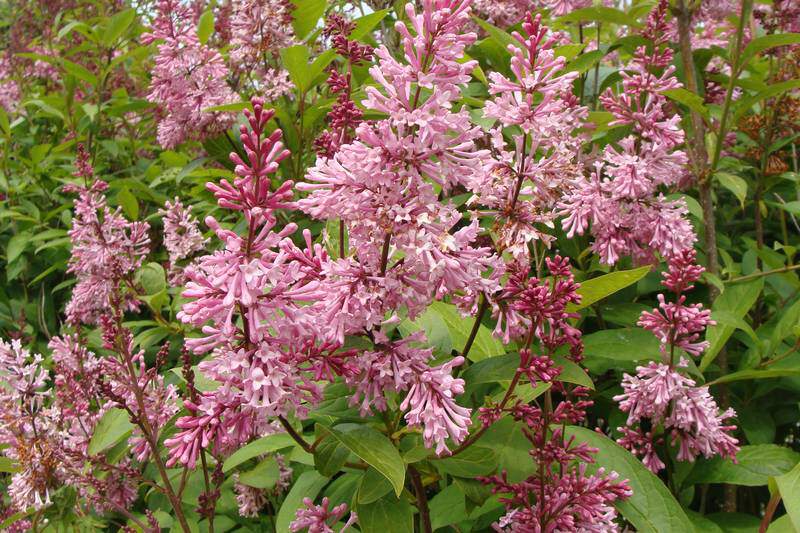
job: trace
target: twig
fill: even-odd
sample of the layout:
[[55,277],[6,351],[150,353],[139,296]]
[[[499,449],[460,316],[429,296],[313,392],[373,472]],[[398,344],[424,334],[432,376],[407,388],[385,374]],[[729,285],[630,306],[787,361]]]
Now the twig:
[[286,431],[301,447],[305,451],[310,454],[314,454],[314,447],[306,441],[300,434],[296,432],[287,419],[282,416],[279,416],[278,419],[283,426]]

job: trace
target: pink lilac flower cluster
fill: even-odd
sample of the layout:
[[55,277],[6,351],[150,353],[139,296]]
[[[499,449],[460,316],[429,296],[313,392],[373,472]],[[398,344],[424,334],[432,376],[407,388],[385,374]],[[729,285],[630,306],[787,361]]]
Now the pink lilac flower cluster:
[[668,47],[667,26],[668,1],[662,0],[651,13],[642,35],[653,43],[652,47],[640,46],[629,64],[621,71],[623,89],[617,96],[609,89],[600,98],[601,103],[615,117],[610,126],[630,126],[634,132],[614,145],[607,145],[589,178],[576,180],[560,205],[565,215],[563,226],[569,237],[584,233],[589,227],[593,238],[592,248],[604,264],[615,264],[622,256],[631,256],[639,263],[654,262],[654,251],[666,258],[692,247],[696,237],[689,221],[687,208],[683,200],[668,200],[660,189],[679,186],[685,181],[687,157],[678,147],[685,141],[678,114],[670,114],[664,91],[679,88],[680,84],[674,75],[675,67],[671,66],[672,50]]
[[699,357],[709,344],[698,340],[708,325],[714,324],[708,311],[702,309],[702,304],[686,304],[686,292],[690,291],[705,269],[695,264],[695,252],[690,249],[669,260],[669,269],[664,274],[663,285],[677,296],[673,302],[666,302],[663,295],[659,295],[659,308],[642,314],[639,325],[651,331],[660,341],[663,362],[652,361],[646,366],[639,366],[635,375],[625,374],[622,383],[623,393],[614,397],[622,411],[628,413],[627,428],[618,428],[622,435],[618,442],[642,458],[644,464],[655,473],[666,467],[658,453],[656,444],[664,441],[662,437],[642,428],[641,421],[646,420],[651,428],[663,427],[664,437],[678,447],[677,458],[682,461],[692,461],[700,454],[708,458],[717,455],[734,458],[738,450],[738,441],[730,434],[737,428],[725,421],[735,416],[733,409],[720,409],[706,387],[697,387],[695,381],[681,373],[689,365],[682,353]]
[[293,6],[288,0],[231,0],[227,5],[231,15],[228,20],[230,38],[222,43],[230,46],[230,59],[232,70],[254,80],[255,90],[267,100],[274,100],[293,89],[287,71],[275,65],[280,51],[296,43],[291,23]]
[[320,505],[315,505],[313,501],[309,498],[304,498],[303,503],[305,507],[297,510],[295,520],[291,522],[289,529],[293,532],[308,531],[308,533],[327,533],[342,532],[348,530],[358,519],[355,512],[351,512],[350,516],[343,526],[332,529],[341,519],[347,511],[348,506],[344,503],[338,505],[331,508],[329,499],[325,496]]
[[54,379],[50,381],[41,355],[29,353],[17,339],[10,344],[0,341],[0,377],[7,386],[0,391],[0,411],[3,420],[0,426],[0,444],[4,445],[1,453],[18,467],[8,488],[14,511],[25,511],[31,507],[39,509],[51,504],[51,492],[65,485],[75,488],[83,504],[100,514],[130,506],[137,496],[138,474],[129,467],[130,457],[124,456],[113,466],[106,463],[99,467],[105,472],[102,478],[94,476],[85,469],[86,461],[91,459],[88,448],[94,429],[108,406],[99,399],[98,380],[101,362],[95,355],[84,348],[75,336],[54,337],[50,343],[54,364]]
[[[494,96],[485,103],[484,116],[500,123],[489,131],[495,159],[489,159],[483,176],[471,185],[476,194],[469,200],[469,205],[477,202],[489,208],[480,213],[497,218],[498,250],[507,250],[518,260],[527,261],[530,253],[529,246],[537,240],[549,245],[553,239],[549,232],[556,214],[555,207],[566,185],[582,176],[581,145],[585,139],[576,133],[588,115],[588,108],[579,105],[572,93],[572,85],[577,76],[577,72],[563,73],[565,58],[555,55],[554,46],[560,39],[547,35],[548,29],[540,24],[540,15],[533,17],[529,14],[521,27],[528,37],[512,33],[519,45],[510,45],[512,80],[498,72],[490,72],[489,93]],[[503,133],[518,127],[518,133],[509,134],[511,145],[507,143]]]
[[[491,485],[494,493],[501,494],[500,501],[505,504],[507,512],[494,526],[495,531],[523,532],[537,531],[619,531],[613,502],[632,495],[626,481],[618,481],[618,475],[600,468],[591,475],[586,467],[593,462],[597,450],[564,434],[564,425],[582,423],[592,402],[585,399],[589,391],[582,387],[567,388],[565,384],[555,380],[562,370],[553,361],[554,352],[563,345],[570,346],[569,357],[573,362],[580,361],[582,353],[581,332],[567,323],[575,314],[565,312],[567,303],[579,303],[580,297],[567,260],[557,257],[546,263],[554,279],[542,282],[533,277],[528,284],[522,281],[522,275],[513,276],[505,293],[515,311],[527,318],[525,327],[519,330],[525,336],[524,347],[520,352],[520,364],[508,393],[499,405],[482,409],[480,417],[485,426],[495,422],[505,411],[524,426],[523,435],[531,444],[530,455],[538,466],[536,473],[519,482],[510,482],[505,472],[481,480]],[[551,384],[544,405],[532,405],[519,401],[508,408],[507,403],[512,391],[522,376],[527,377],[531,387],[542,381]],[[531,356],[534,338],[543,355]],[[552,393],[559,394],[564,398],[553,407]]]
[[234,120],[230,113],[206,112],[205,108],[238,102],[239,98],[230,88],[226,81],[229,71],[223,57],[214,49],[198,40],[195,21],[196,17],[190,5],[177,0],[158,0],[155,17],[149,32],[142,36],[143,44],[158,42],[158,52],[153,69],[148,100],[159,105],[158,142],[165,148],[171,148],[189,139],[202,140],[214,134],[222,132]]
[[167,201],[163,209],[157,212],[163,217],[163,243],[169,255],[169,269],[168,278],[171,284],[175,286],[182,285],[185,281],[182,267],[178,264],[184,260],[203,250],[207,242],[200,231],[197,219],[191,214],[192,206],[186,206],[176,197],[173,202]]
[[[120,208],[113,210],[108,206],[104,193],[108,186],[106,182],[95,178],[88,156],[83,147],[79,147],[76,177],[82,178],[84,185],[70,184],[64,187],[65,191],[78,193],[72,227],[68,232],[72,246],[72,252],[69,262],[68,272],[75,275],[77,281],[66,309],[67,321],[74,325],[82,323],[96,323],[100,316],[108,311],[121,283],[131,283],[133,273],[142,263],[143,259],[149,251],[149,225],[145,222],[129,222],[122,216]],[[138,301],[127,291],[123,305],[130,310],[138,309]]]
[[345,292],[362,294],[360,301],[347,300],[347,308],[340,307],[334,311],[349,324],[348,333],[370,329],[383,322],[385,313],[404,307],[413,319],[434,299],[449,295],[465,309],[475,307],[479,293],[495,290],[502,268],[490,249],[474,245],[479,231],[478,220],[459,228],[462,216],[453,205],[439,202],[437,187],[447,190],[478,181],[483,174],[482,161],[489,153],[475,148],[475,141],[482,133],[471,124],[467,110],[453,111],[453,103],[460,95],[460,85],[469,81],[475,61],[459,62],[465,47],[475,41],[475,34],[460,32],[470,15],[467,3],[454,0],[430,0],[423,3],[423,12],[417,13],[409,3],[407,12],[414,34],[402,23],[398,23],[406,64],[395,59],[384,46],[374,51],[380,62],[369,70],[379,87],[367,87],[366,109],[388,115],[383,121],[359,124],[354,142],[344,146],[331,158],[319,158],[298,188],[311,194],[298,202],[298,207],[315,218],[343,221],[348,231],[350,248],[334,267]]
[[332,46],[347,62],[347,71],[343,75],[335,68],[331,69],[327,82],[330,92],[337,95],[336,102],[327,116],[330,126],[330,130],[325,131],[316,139],[314,143],[319,155],[330,158],[342,145],[350,143],[355,129],[361,121],[363,113],[351,99],[353,67],[359,63],[372,61],[373,47],[347,38],[355,28],[355,23],[348,21],[341,15],[335,13],[329,16],[322,34],[330,38]]
[[527,15],[533,11],[544,9],[549,10],[552,16],[559,17],[568,14],[575,10],[591,6],[591,0],[473,0],[472,7],[477,16],[498,27],[506,28],[522,21]]

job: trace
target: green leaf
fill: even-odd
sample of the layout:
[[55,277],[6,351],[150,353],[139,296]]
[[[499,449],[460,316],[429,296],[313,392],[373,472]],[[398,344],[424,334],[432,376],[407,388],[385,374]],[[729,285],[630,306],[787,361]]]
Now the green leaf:
[[327,4],[326,0],[291,0],[295,7],[292,13],[292,23],[295,34],[300,39],[304,38],[316,27],[317,23],[324,12],[326,8]]
[[262,460],[254,469],[244,472],[239,475],[239,482],[248,486],[260,489],[270,489],[274,487],[278,480],[280,475],[280,470],[276,459],[273,455]]
[[[473,325],[473,318],[464,318],[454,305],[438,301],[434,301],[422,314],[413,321],[405,320],[398,327],[405,337],[420,329],[424,330],[430,344],[436,347],[445,354],[449,354],[451,350],[462,351],[466,343]],[[502,343],[494,338],[490,330],[485,326],[481,324],[468,357],[472,361],[480,361],[486,358],[504,354],[506,350]]]
[[587,52],[580,55],[572,61],[567,64],[563,72],[572,72],[574,71],[583,74],[591,68],[603,58],[605,54],[602,50],[596,50]]
[[465,495],[457,485],[449,485],[430,500],[429,505],[431,520],[431,526],[434,531],[440,528],[461,522],[468,519],[469,516],[466,509]]
[[770,348],[767,357],[771,356],[784,340],[795,334],[795,329],[800,323],[800,299],[788,308],[784,308],[770,338]]
[[198,39],[201,44],[206,44],[214,31],[214,15],[212,9],[208,9],[198,18],[197,31],[197,35]]
[[116,196],[116,203],[121,206],[125,214],[129,219],[134,220],[138,219],[139,211],[139,204],[138,200],[131,192],[128,188],[122,188]]
[[757,103],[765,99],[775,97],[785,92],[800,88],[800,79],[793,79],[787,81],[774,84],[752,96],[742,98],[736,102],[736,109],[732,118],[735,124],[747,113],[752,110]]
[[31,239],[31,234],[27,232],[21,232],[11,237],[7,245],[6,254],[6,259],[7,265],[10,265],[19,258],[26,248]]
[[601,22],[634,27],[638,27],[642,25],[629,15],[622,11],[614,8],[598,6],[574,10],[568,14],[557,19],[559,23],[580,22]]
[[413,520],[414,509],[405,499],[396,499],[392,495],[388,495],[370,504],[357,506],[358,524],[362,533],[406,533],[414,531]]
[[112,408],[104,413],[95,428],[87,449],[88,453],[92,455],[97,454],[113,446],[130,435],[134,426],[130,421],[128,413],[125,410],[117,408]]
[[515,38],[505,31],[487,22],[476,16],[472,16],[472,20],[476,23],[493,39],[505,49],[510,45],[517,47],[522,46]]
[[9,458],[4,456],[0,456],[0,473],[14,473],[18,471],[18,466]]
[[554,356],[554,361],[557,366],[561,367],[561,373],[556,377],[557,381],[575,384],[591,389],[594,389],[594,383],[583,368],[574,362],[562,356]]
[[726,172],[718,171],[714,175],[718,182],[725,188],[732,192],[739,201],[742,209],[744,209],[744,203],[747,196],[748,186],[746,180],[737,175]]
[[[712,316],[715,311],[722,311],[738,318],[743,318],[755,302],[763,287],[764,281],[762,277],[751,282],[732,284],[716,299],[712,307]],[[736,328],[730,325],[722,324],[717,324],[707,328],[706,339],[709,343],[709,347],[704,354],[698,368],[702,372],[711,364],[732,334]]]
[[392,485],[382,474],[373,468],[369,468],[364,474],[361,480],[358,492],[357,500],[359,504],[368,504],[376,501],[392,491]]
[[670,99],[687,107],[691,110],[696,112],[703,117],[706,121],[710,120],[709,110],[704,104],[704,100],[698,95],[683,88],[678,88],[664,91],[661,93]]
[[798,464],[792,470],[785,474],[776,477],[775,480],[788,515],[796,531],[800,531],[800,464]]
[[493,472],[497,466],[497,454],[492,448],[476,445],[472,445],[462,452],[456,455],[435,460],[435,465],[441,470],[446,473],[457,477],[472,478],[479,476],[487,475]]
[[314,464],[317,471],[326,476],[331,477],[338,473],[350,455],[350,451],[346,446],[336,439],[332,438],[324,438],[317,446],[314,451]]
[[637,282],[648,274],[651,269],[650,265],[630,270],[617,271],[584,281],[580,285],[578,292],[581,296],[580,304],[567,306],[569,311],[576,311],[587,307]]
[[641,328],[621,328],[600,331],[584,336],[584,352],[587,357],[596,356],[615,360],[636,361],[657,359],[659,355],[659,343],[657,338],[650,332]]
[[706,384],[709,386],[738,381],[747,380],[753,380],[791,376],[800,376],[800,369],[779,369],[765,369],[763,370],[749,369],[726,374]]
[[359,457],[382,474],[391,482],[398,497],[402,491],[405,478],[405,464],[398,451],[387,437],[369,426],[348,423],[338,425],[333,428],[322,427]]
[[159,263],[151,262],[143,266],[136,274],[136,282],[141,285],[147,295],[155,295],[167,288],[166,275],[164,269]]
[[125,33],[136,18],[136,11],[133,9],[127,9],[114,15],[109,19],[108,24],[102,37],[102,44],[106,47],[110,47],[115,44],[118,39]]
[[744,50],[740,59],[740,65],[745,65],[757,54],[771,48],[795,44],[800,43],[800,33],[780,33],[763,36],[753,39],[748,43]]
[[269,453],[295,446],[294,440],[287,433],[278,433],[265,436],[254,441],[239,449],[226,459],[223,465],[223,473],[226,473],[252,458]]
[[307,91],[312,87],[312,83],[317,76],[322,73],[335,56],[335,52],[332,49],[322,53],[309,65],[309,48],[303,44],[281,49],[280,54],[284,66],[287,70],[292,80],[300,91],[303,93]]
[[294,483],[291,489],[285,498],[277,514],[275,526],[277,533],[290,533],[289,525],[296,519],[296,511],[303,506],[303,499],[307,497],[313,500],[327,483],[329,479],[322,476],[315,471],[311,470],[302,473]]
[[725,483],[746,486],[758,486],[767,485],[770,477],[776,477],[788,472],[800,461],[800,453],[794,451],[789,448],[772,444],[742,446],[736,457],[737,463],[729,459],[723,459],[718,457],[708,460],[700,460],[688,476],[685,483]]
[[360,40],[371,32],[386,16],[390,10],[388,9],[383,9],[358,18],[354,21],[356,25],[352,32],[349,34],[348,38],[352,40]]
[[730,326],[743,331],[756,343],[760,342],[755,332],[749,324],[742,318],[728,311],[718,309],[712,312],[712,319],[718,324]]
[[694,531],[693,525],[681,507],[660,479],[647,469],[636,457],[603,434],[581,427],[570,426],[566,428],[566,437],[575,436],[578,442],[584,442],[598,450],[596,463],[587,465],[587,469],[592,473],[602,466],[608,471],[618,472],[620,479],[627,479],[633,491],[632,497],[618,502],[614,505],[624,517],[640,532],[659,532],[674,531],[689,532]]
[[76,78],[89,84],[95,87],[98,83],[98,80],[95,74],[93,74],[90,70],[83,66],[68,60],[64,58],[60,58],[60,62],[62,66],[67,73],[72,75]]

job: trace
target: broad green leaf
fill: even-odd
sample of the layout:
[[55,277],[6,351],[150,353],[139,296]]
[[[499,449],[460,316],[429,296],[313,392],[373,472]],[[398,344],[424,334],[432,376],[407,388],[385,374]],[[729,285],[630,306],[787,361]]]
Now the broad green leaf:
[[775,480],[785,507],[792,523],[796,531],[800,531],[800,464],[797,464],[792,470],[785,474],[776,477]]
[[128,188],[122,188],[116,196],[117,203],[121,206],[124,213],[130,220],[134,220],[138,219],[139,213],[139,201],[131,192]]
[[[742,513],[727,513],[722,512],[718,513],[713,513],[705,516],[706,519],[714,523],[725,533],[757,533],[760,523],[760,519],[753,515]],[[698,530],[698,532],[707,533],[702,530]]]
[[147,295],[152,295],[160,293],[167,287],[166,276],[164,269],[159,263],[151,262],[144,265],[136,274],[136,282],[141,285]]
[[769,478],[779,476],[788,472],[800,461],[800,453],[794,451],[789,448],[772,444],[742,446],[736,457],[737,463],[729,459],[723,459],[718,457],[708,460],[700,460],[688,476],[685,483],[726,483],[747,486],[758,486],[767,485]]
[[620,479],[627,479],[633,491],[632,496],[624,501],[617,502],[615,506],[624,517],[640,532],[694,532],[694,526],[681,507],[660,479],[647,469],[636,457],[603,434],[581,427],[569,426],[566,431],[567,438],[575,435],[577,442],[584,442],[598,450],[596,463],[587,465],[587,469],[592,473],[600,467],[619,473]]
[[309,65],[309,50],[307,46],[303,45],[295,45],[281,50],[280,54],[283,64],[287,70],[292,80],[300,91],[303,93],[310,89],[315,78],[320,75],[335,57],[335,53],[332,49],[322,53]]
[[331,477],[338,473],[350,455],[350,450],[338,440],[332,437],[328,437],[321,440],[314,451],[314,465],[318,472],[326,476]]
[[751,40],[745,48],[740,59],[740,64],[745,65],[757,54],[771,48],[795,44],[800,43],[800,33],[778,33],[776,34],[766,35]]
[[497,466],[497,455],[493,449],[476,444],[467,448],[462,452],[456,455],[435,460],[435,464],[439,469],[448,474],[459,477],[472,478],[479,476],[487,475],[493,472]]
[[788,308],[784,308],[781,313],[780,318],[775,326],[771,336],[770,349],[767,357],[771,356],[784,340],[793,335],[796,335],[795,329],[800,323],[800,299]]
[[368,14],[359,18],[354,21],[356,25],[355,27],[348,37],[350,40],[360,40],[371,32],[386,16],[390,10],[388,9],[383,9],[372,13]]
[[698,95],[683,88],[678,88],[664,91],[661,93],[670,99],[686,106],[691,110],[696,112],[706,120],[710,120],[709,110],[704,104],[704,100]]
[[237,102],[228,104],[224,104],[216,106],[207,107],[202,109],[202,113],[225,112],[240,112],[245,109],[249,109],[251,104],[247,101]]
[[0,129],[2,129],[3,134],[7,137],[11,135],[11,128],[7,112],[6,113],[5,109],[0,108]]
[[567,306],[569,311],[579,310],[587,307],[637,282],[648,274],[651,269],[650,265],[634,269],[613,272],[587,280],[581,283],[578,292],[581,296],[580,304]]
[[465,381],[468,386],[497,382],[510,381],[519,365],[520,360],[518,352],[509,354],[488,358],[471,365],[461,376]]
[[748,189],[747,181],[740,177],[734,174],[726,172],[718,171],[714,175],[718,182],[725,188],[732,192],[739,201],[742,209],[744,209],[744,205]]
[[[712,316],[715,311],[722,311],[742,320],[758,297],[763,287],[764,281],[762,277],[752,281],[728,285],[725,291],[715,301],[712,307]],[[701,373],[711,364],[732,334],[736,328],[730,325],[718,324],[708,327],[705,339],[709,342],[709,347],[705,352],[698,367]]]
[[223,472],[226,473],[250,459],[258,456],[294,446],[295,444],[294,440],[287,433],[276,433],[258,439],[239,449],[226,459],[223,465]]
[[595,6],[574,10],[568,14],[557,19],[559,23],[578,22],[590,22],[594,21],[634,27],[638,27],[642,25],[634,18],[619,9],[601,6]]
[[382,474],[373,468],[368,468],[363,476],[358,491],[357,500],[359,504],[368,504],[376,501],[392,491],[392,484]]
[[431,499],[429,503],[429,507],[431,519],[431,526],[434,531],[440,528],[466,520],[469,516],[466,509],[465,495],[458,486],[453,484],[448,486]]
[[752,96],[741,98],[737,103],[733,118],[736,124],[746,113],[753,111],[754,106],[759,102],[766,99],[775,97],[794,89],[800,88],[800,79],[793,79],[787,81],[774,84]]
[[518,482],[533,474],[537,466],[529,454],[531,444],[525,436],[522,430],[524,426],[523,422],[518,422],[509,417],[504,417],[492,424],[476,444],[493,450],[498,458],[497,472],[506,471],[511,482]]
[[319,20],[325,10],[327,4],[326,0],[291,0],[295,7],[292,13],[292,23],[295,34],[298,38],[303,39],[316,27]]
[[277,533],[290,533],[289,525],[296,519],[296,511],[303,506],[303,498],[309,498],[313,500],[327,483],[329,479],[324,477],[315,471],[311,470],[302,473],[294,483],[285,498],[277,514],[275,526]]
[[125,33],[136,18],[136,11],[133,9],[127,9],[114,15],[109,19],[108,24],[102,36],[102,44],[106,47],[110,47],[114,45],[121,36]]
[[615,360],[638,361],[659,359],[659,340],[650,332],[641,328],[621,328],[600,331],[584,336],[584,352],[587,357],[596,356]]
[[244,472],[239,475],[239,482],[248,486],[260,489],[270,489],[274,487],[278,480],[280,475],[280,470],[276,459],[273,455],[261,461],[256,467],[251,470]]
[[[454,305],[438,301],[434,301],[422,314],[413,321],[405,320],[399,326],[400,331],[406,336],[420,329],[424,330],[430,344],[436,347],[444,353],[449,354],[451,350],[462,351],[466,343],[474,323],[474,317],[463,318]],[[507,351],[502,343],[494,338],[490,330],[485,326],[481,324],[468,357],[472,361],[480,361],[487,358],[503,354]]]
[[364,461],[382,474],[391,482],[398,497],[403,489],[405,478],[405,464],[398,451],[387,437],[369,426],[348,423],[338,425],[333,428],[325,428],[332,436],[338,440]]
[[748,444],[767,444],[771,443],[775,440],[776,428],[775,422],[770,412],[767,412],[757,405],[751,405],[737,408],[737,413],[738,425],[744,432],[746,436]]
[[134,426],[130,421],[128,413],[124,410],[116,408],[112,408],[104,413],[95,428],[87,449],[88,453],[92,455],[97,454],[115,445],[123,439],[130,435]]
[[95,86],[98,84],[98,80],[95,74],[85,67],[81,65],[68,60],[64,58],[60,58],[60,62],[65,71],[80,80],[90,84],[90,85]]
[[206,44],[214,31],[214,15],[212,9],[206,9],[198,19],[197,28],[197,35],[198,39],[201,44]]
[[0,473],[13,473],[18,471],[18,466],[9,458],[4,456],[0,456]]
[[414,531],[413,520],[414,510],[406,499],[398,499],[390,494],[374,502],[366,505],[358,504],[356,508],[359,528],[362,533],[406,533]]
[[504,48],[504,49],[511,45],[511,46],[520,47],[521,45],[515,38],[505,31],[473,15],[472,20],[480,26],[487,34]]
[[594,389],[594,383],[583,368],[574,362],[562,356],[557,356],[553,358],[556,365],[557,366],[561,367],[561,372],[556,379],[557,381],[575,384],[591,389]]
[[776,368],[774,369],[767,369],[761,370],[753,369],[749,369],[726,374],[706,384],[709,386],[738,381],[749,380],[753,380],[793,376],[800,376],[800,369],[781,368],[781,369]]
[[576,72],[583,74],[596,64],[604,57],[605,53],[601,50],[595,50],[593,51],[587,52],[580,55],[572,61],[567,64],[563,72]]
[[712,312],[712,319],[718,324],[730,326],[743,331],[755,342],[760,342],[755,332],[749,324],[742,318],[728,311],[718,309]]
[[13,263],[21,256],[31,239],[31,234],[27,232],[22,232],[12,236],[9,240],[6,251],[6,262],[8,266]]
[[283,65],[286,69],[292,81],[302,93],[307,90],[310,83],[310,77],[308,71],[309,50],[307,46],[300,44],[289,47],[280,50],[280,55]]
[[796,527],[792,522],[791,517],[788,513],[774,520],[769,526],[766,533],[796,533],[800,528]]

